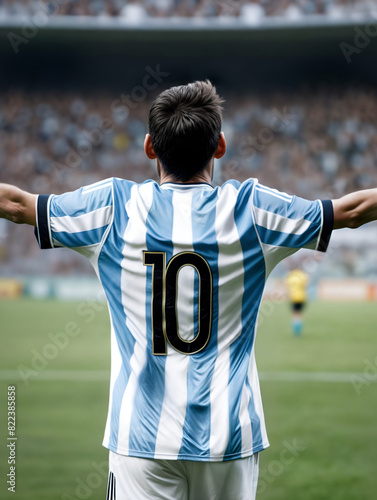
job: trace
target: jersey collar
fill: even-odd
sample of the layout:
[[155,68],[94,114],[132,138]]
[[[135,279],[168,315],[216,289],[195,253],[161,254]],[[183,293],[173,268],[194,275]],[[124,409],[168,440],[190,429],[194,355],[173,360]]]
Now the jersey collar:
[[213,190],[214,188],[211,184],[205,183],[181,183],[169,182],[165,182],[160,185],[161,190],[162,189],[173,189],[183,191],[185,191],[189,189],[195,189],[199,188],[209,190]]

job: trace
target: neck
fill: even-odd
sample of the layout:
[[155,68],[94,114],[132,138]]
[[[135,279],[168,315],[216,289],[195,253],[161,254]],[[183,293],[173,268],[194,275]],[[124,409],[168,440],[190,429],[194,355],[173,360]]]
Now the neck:
[[191,184],[204,183],[211,184],[213,167],[213,162],[211,162],[209,166],[208,166],[202,171],[189,179],[184,181],[178,180],[172,175],[165,172],[163,168],[158,168],[158,171],[160,179],[160,184],[171,182],[173,183],[186,184]]

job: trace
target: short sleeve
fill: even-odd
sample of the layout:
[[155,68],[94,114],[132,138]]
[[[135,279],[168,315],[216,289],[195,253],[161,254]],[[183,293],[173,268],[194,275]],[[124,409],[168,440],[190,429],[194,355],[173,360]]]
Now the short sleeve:
[[273,267],[281,260],[301,248],[312,249],[325,252],[328,246],[333,227],[333,209],[331,200],[320,200],[310,201],[296,196],[292,196],[256,183],[253,194],[253,209],[256,228],[265,256],[270,259],[269,266]]
[[102,242],[113,219],[113,179],[106,180],[60,195],[39,195],[37,202],[37,224],[35,232],[40,248],[44,249],[60,247],[72,248],[76,250],[94,248]]

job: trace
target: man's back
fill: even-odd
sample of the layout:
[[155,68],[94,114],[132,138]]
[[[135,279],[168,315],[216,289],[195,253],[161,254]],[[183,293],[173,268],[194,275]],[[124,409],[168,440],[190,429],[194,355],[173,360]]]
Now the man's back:
[[[124,394],[119,409],[119,427],[112,416],[107,426],[108,446],[123,453],[135,453],[162,458],[182,458],[194,460],[222,460],[225,456],[240,456],[240,441],[248,453],[267,447],[267,438],[262,439],[258,412],[252,411],[253,425],[250,424],[250,406],[260,405],[259,388],[253,396],[248,374],[250,357],[254,340],[255,322],[264,281],[264,266],[263,257],[253,225],[251,211],[243,213],[238,207],[238,225],[251,228],[241,240],[234,214],[238,190],[230,184],[221,191],[205,184],[191,185],[145,183],[134,187],[126,207],[128,223],[124,231],[120,216],[108,235],[124,233],[124,245],[122,251],[122,303],[129,345],[121,355],[124,364],[132,367],[131,374],[114,382],[114,388]],[[253,276],[260,275],[252,292],[244,295],[245,272],[242,244],[251,249],[247,273]],[[114,259],[113,245],[104,243],[101,258]],[[118,337],[124,337],[125,329],[119,325]],[[242,367],[234,379],[232,374],[235,366]]]
[[49,205],[52,244],[71,246],[90,259],[102,283],[108,299],[112,326],[112,369],[109,412],[104,441],[106,447],[121,454],[145,457],[216,461],[248,456],[268,446],[253,349],[259,307],[266,278],[277,262],[300,247],[321,248],[323,210],[321,201],[311,202],[271,190],[250,179],[243,183],[231,181],[218,188],[205,184],[183,184],[146,182],[140,185],[120,179],[109,179],[75,192],[51,198]]

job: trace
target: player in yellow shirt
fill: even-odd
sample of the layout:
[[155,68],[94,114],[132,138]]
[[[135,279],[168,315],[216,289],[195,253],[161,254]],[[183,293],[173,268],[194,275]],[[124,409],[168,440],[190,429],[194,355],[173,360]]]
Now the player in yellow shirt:
[[303,325],[302,312],[307,300],[307,288],[309,281],[309,277],[306,273],[299,269],[294,269],[286,276],[286,282],[289,294],[289,298],[292,305],[293,316],[292,321],[292,331],[295,336],[301,335]]

